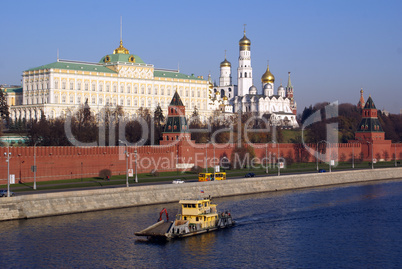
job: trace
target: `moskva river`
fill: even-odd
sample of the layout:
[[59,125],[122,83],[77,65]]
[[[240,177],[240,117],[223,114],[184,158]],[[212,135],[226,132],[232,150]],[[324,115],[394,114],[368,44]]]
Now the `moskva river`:
[[220,209],[230,209],[238,224],[233,228],[164,243],[154,243],[139,241],[134,232],[139,231],[156,221],[162,208],[166,207],[172,217],[177,213],[177,204],[149,206],[26,220],[0,222],[0,268],[7,268],[402,268],[402,181],[389,181],[366,184],[290,191],[214,199]]

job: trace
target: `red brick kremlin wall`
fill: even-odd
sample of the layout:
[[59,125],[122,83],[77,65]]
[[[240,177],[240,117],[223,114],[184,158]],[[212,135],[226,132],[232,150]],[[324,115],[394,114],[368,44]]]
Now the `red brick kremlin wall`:
[[[99,172],[104,169],[110,169],[113,175],[125,175],[126,171],[125,146],[121,147],[36,147],[37,181],[44,181],[99,176]],[[234,148],[233,144],[223,146],[208,144],[208,150],[205,144],[185,145],[179,145],[165,146],[142,146],[137,148],[138,156],[138,173],[148,173],[154,169],[161,171],[176,171],[176,163],[192,163],[198,166],[205,167],[205,158],[207,153],[209,167],[213,165],[214,147],[215,149],[215,164],[224,157],[230,158]],[[16,182],[32,182],[35,174],[30,170],[34,163],[34,147],[10,147],[9,149],[12,154],[10,160],[10,173],[15,175]],[[371,161],[371,144],[345,143],[343,144],[332,144],[332,158],[341,161],[350,161],[353,152],[357,161],[362,154],[365,161]],[[279,156],[287,159],[291,159],[295,162],[313,162],[317,160],[300,144],[279,144]],[[374,145],[373,157],[379,160],[394,160],[395,152],[398,160],[402,159],[402,144],[381,143]],[[8,152],[8,147],[1,147],[0,152],[0,184],[7,184],[7,157],[4,156],[4,152]],[[256,162],[260,162],[266,155],[266,144],[253,144],[256,157]],[[267,150],[270,162],[276,162],[278,151],[276,144],[269,144]],[[135,147],[129,147],[129,168],[134,169],[135,165]],[[321,153],[325,153],[325,143],[318,146]],[[316,150],[317,144],[307,144],[312,150]]]

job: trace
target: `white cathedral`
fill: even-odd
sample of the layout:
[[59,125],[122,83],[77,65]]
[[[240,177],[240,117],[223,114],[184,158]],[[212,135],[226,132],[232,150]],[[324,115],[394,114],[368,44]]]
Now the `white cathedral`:
[[251,43],[244,30],[244,36],[239,42],[239,62],[237,71],[238,85],[233,85],[231,74],[231,64],[226,58],[220,65],[220,72],[219,85],[213,85],[210,76],[209,78],[210,86],[208,108],[210,110],[220,110],[227,113],[250,112],[258,114],[260,116],[266,115],[272,124],[284,127],[292,128],[299,127],[296,120],[297,106],[293,96],[293,88],[290,77],[290,71],[288,74],[288,83],[285,89],[282,84],[278,87],[276,96],[274,93],[274,86],[275,76],[271,73],[268,64],[266,72],[261,76],[262,88],[262,94],[258,94],[258,89],[253,83],[253,72],[251,64],[251,51],[250,49]]

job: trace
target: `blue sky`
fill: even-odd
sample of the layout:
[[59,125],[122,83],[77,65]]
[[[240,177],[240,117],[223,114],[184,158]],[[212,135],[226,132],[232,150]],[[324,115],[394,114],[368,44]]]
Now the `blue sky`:
[[238,64],[238,42],[243,36],[243,24],[246,24],[247,37],[251,40],[251,51],[254,83],[261,93],[261,78],[269,59],[270,69],[276,78],[275,88],[279,87],[281,80],[286,84],[288,71],[292,72],[292,81],[299,114],[305,106],[325,101],[358,103],[360,87],[364,89],[365,100],[370,93],[377,107],[398,114],[402,106],[402,85],[400,81],[402,76],[402,1],[335,0],[227,1],[43,1],[15,1],[0,1],[2,13],[0,31],[0,84],[20,84],[23,70],[56,61],[57,48],[62,59],[96,62],[119,46],[120,36],[120,16],[123,17],[123,44],[132,53],[138,55],[147,63],[153,64],[158,68],[176,69],[179,63],[181,73],[207,76],[210,71],[214,81],[219,82],[219,64],[224,58],[224,51],[227,50],[227,58],[232,64],[233,79],[235,83]]

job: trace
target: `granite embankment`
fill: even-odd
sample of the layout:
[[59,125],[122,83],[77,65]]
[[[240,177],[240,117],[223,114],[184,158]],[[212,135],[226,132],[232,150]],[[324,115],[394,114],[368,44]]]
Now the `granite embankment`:
[[319,173],[263,177],[210,182],[197,182],[181,184],[171,184],[140,186],[135,186],[128,188],[117,188],[47,193],[17,196],[8,198],[0,198],[0,220],[6,220],[30,218],[110,209],[164,203],[175,202],[183,198],[195,197],[202,190],[213,197],[219,197],[275,191],[324,186],[351,183],[402,178],[402,168],[388,168],[383,169],[351,171],[327,173]]

